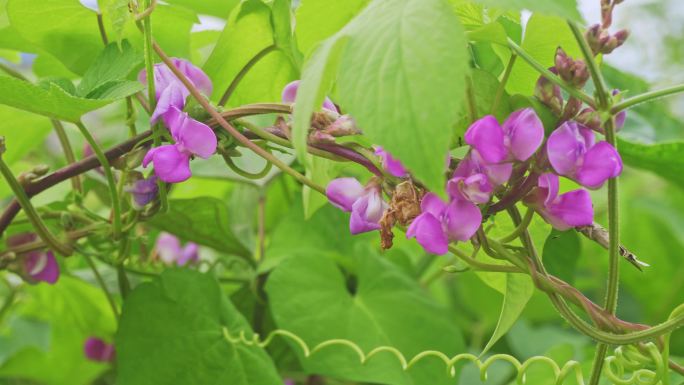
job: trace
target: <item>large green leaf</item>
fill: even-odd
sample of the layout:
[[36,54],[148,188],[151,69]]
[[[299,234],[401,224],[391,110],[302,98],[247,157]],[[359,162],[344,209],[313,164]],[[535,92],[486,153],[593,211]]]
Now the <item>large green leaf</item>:
[[[341,29],[369,3],[369,0],[352,0],[340,1],[318,0],[303,0],[301,5],[297,8],[296,15],[296,34],[298,45],[302,52],[306,54],[317,44],[323,40],[335,34]],[[325,14],[325,18],[320,16]]]
[[[554,65],[555,53],[558,47],[562,47],[568,55],[574,58],[581,58],[581,52],[573,35],[564,19],[557,17],[533,14],[526,26],[522,47],[530,56],[545,67],[550,67]],[[532,95],[539,74],[536,70],[523,60],[517,60],[511,73],[506,89],[511,94],[517,94]]]
[[5,136],[6,151],[2,156],[7,163],[11,164],[21,159],[30,151],[37,148],[50,131],[52,127],[49,120],[31,113],[25,111],[21,111],[4,105],[0,105],[0,136]]
[[[312,255],[302,255],[286,259],[270,276],[266,285],[272,312],[277,325],[300,336],[311,346],[330,339],[348,339],[359,345],[366,352],[379,346],[393,346],[409,357],[426,350],[432,349],[451,355],[463,352],[464,346],[460,332],[443,308],[426,295],[416,283],[392,263],[371,254],[357,256],[345,275],[330,258]],[[390,354],[381,354],[360,365],[357,354],[346,347],[337,346],[324,349],[309,359],[299,358],[307,371],[356,381],[392,384],[453,384],[454,380],[450,379],[441,360],[424,360],[406,372],[402,370],[396,357]]]
[[77,88],[77,94],[83,97],[93,97],[89,94],[94,91],[99,87],[109,82],[124,80],[130,73],[130,72],[141,64],[143,60],[142,54],[133,49],[126,39],[119,44],[111,43],[102,51],[93,64],[85,73]]
[[240,1],[238,0],[203,0],[199,1],[195,0],[168,0],[167,2],[171,4],[177,4],[191,9],[199,14],[203,14],[210,15],[222,18],[227,18],[230,12]]
[[88,337],[96,336],[110,341],[116,327],[116,322],[101,290],[84,282],[63,274],[55,285],[39,285],[26,287],[25,301],[18,306],[17,311],[25,319],[49,324],[49,344],[45,350],[38,346],[22,349],[6,361],[0,368],[0,378],[15,378],[32,380],[45,385],[90,385],[108,366],[88,361],[83,353],[83,344]]
[[176,235],[186,240],[214,248],[218,251],[240,255],[249,255],[249,251],[236,237],[232,229],[231,217],[227,206],[225,202],[216,198],[203,197],[191,199],[170,200],[168,212],[154,216],[149,223],[160,229]]
[[[329,86],[320,82],[324,79],[328,61],[338,65],[337,100],[344,110],[353,116],[368,138],[392,153],[411,169],[415,176],[435,191],[441,191],[444,183],[444,160],[453,134],[452,127],[457,118],[459,105],[463,98],[468,65],[465,35],[458,19],[448,4],[440,0],[391,0],[372,2],[342,30],[324,43],[312,57],[304,72],[302,87],[298,95],[294,130],[295,144],[301,151],[308,124],[309,114]],[[333,54],[337,49],[342,51],[338,64]],[[343,50],[335,43],[348,38]]]
[[248,324],[243,317],[226,298],[215,279],[195,271],[184,269],[175,269],[166,271],[152,282],[139,285],[125,301],[116,340],[117,356],[117,383],[123,385],[221,384],[242,385],[280,385],[282,381],[268,355],[261,348],[234,345],[224,338],[223,331],[225,327],[234,336],[244,331],[248,336],[252,333]]
[[577,1],[575,0],[489,0],[473,0],[477,3],[489,6],[494,7],[519,11],[523,10],[527,10],[544,14],[557,16],[563,18],[582,22],[582,18],[578,10]]
[[68,93],[54,83],[50,83],[44,88],[15,78],[0,76],[0,104],[5,104],[9,106],[47,116],[51,118],[73,122],[77,122],[83,114],[102,107],[118,99],[133,94],[143,87],[135,82],[124,81],[111,84],[99,91],[97,100],[73,96]]
[[652,144],[644,144],[633,142],[618,138],[618,148],[621,156],[625,164],[633,167],[650,171],[667,179],[675,183],[681,187],[684,187],[684,175],[681,170],[684,166],[684,142],[671,142]]
[[570,284],[574,283],[578,262],[581,255],[581,243],[579,238],[579,234],[575,231],[564,231],[552,230],[545,242],[543,252],[543,261],[549,273],[564,280]]

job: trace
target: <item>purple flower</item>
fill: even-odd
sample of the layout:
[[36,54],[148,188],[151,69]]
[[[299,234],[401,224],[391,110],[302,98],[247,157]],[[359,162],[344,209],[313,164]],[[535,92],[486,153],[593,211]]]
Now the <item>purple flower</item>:
[[[54,254],[50,251],[31,251],[21,255],[23,259],[22,269],[24,273],[29,279],[31,283],[45,282],[49,284],[56,283],[60,275],[60,269]],[[7,241],[8,247],[15,247],[36,241],[38,238],[35,233],[23,233],[10,236]]]
[[[151,117],[151,124],[155,123],[159,117],[163,117],[165,122],[167,119],[166,114],[174,107],[180,110],[184,108],[186,99],[190,92],[164,63],[159,63],[154,65],[154,79],[157,104],[152,116]],[[200,91],[206,95],[212,94],[212,82],[202,70],[185,60],[176,58],[171,58],[173,63]],[[138,79],[142,84],[147,84],[147,72],[143,69],[138,75]]]
[[539,176],[538,186],[529,193],[524,199],[524,203],[533,208],[550,224],[556,229],[563,231],[574,227],[590,225],[593,223],[593,208],[590,195],[586,190],[582,189],[575,190],[558,195],[559,189],[559,177],[552,173],[546,173]]
[[469,201],[464,199],[453,199],[450,203],[446,203],[433,193],[427,193],[421,201],[421,214],[413,220],[406,233],[407,238],[415,238],[427,252],[439,255],[448,253],[448,245],[450,241],[466,241],[473,236],[481,224],[482,216],[479,208]]
[[472,146],[482,157],[488,163],[494,164],[504,162],[509,162],[515,160],[524,161],[534,154],[541,144],[544,137],[544,129],[541,121],[532,108],[527,108],[513,112],[501,127],[495,117],[490,115],[484,117],[475,122],[469,127],[464,136],[466,143]]
[[587,188],[595,189],[600,188],[607,179],[617,177],[622,171],[622,161],[618,152],[613,146],[606,142],[595,143],[594,133],[590,129],[575,122],[570,121],[564,123],[549,136],[547,143],[547,152],[548,158],[554,170],[559,174],[575,180]]
[[194,263],[199,262],[198,245],[192,242],[188,242],[184,247],[182,247],[179,239],[173,235],[165,232],[159,234],[156,243],[156,251],[160,258],[165,264],[170,265],[175,264],[179,266],[183,266],[189,263]]
[[154,165],[155,174],[163,181],[169,183],[177,183],[188,179],[191,175],[189,164],[191,156],[195,155],[206,159],[215,152],[217,145],[217,139],[210,127],[189,117],[189,115],[174,107],[167,113],[170,131],[176,143],[153,148],[148,151],[143,160],[143,167],[147,167],[151,161]]
[[381,158],[383,168],[390,174],[396,177],[402,178],[407,176],[408,174],[406,169],[400,161],[392,156],[389,152],[384,150],[381,146],[374,146],[375,154]]
[[132,201],[134,209],[139,210],[148,204],[156,198],[158,193],[157,177],[153,175],[146,179],[140,179],[125,188],[125,191],[131,194],[133,199]]
[[[283,89],[281,98],[283,103],[294,103],[296,98],[297,93],[300,82],[300,80],[296,80],[287,84]],[[323,108],[334,112],[339,113],[338,109],[330,99],[327,96],[324,101],[322,106]]]
[[485,203],[489,200],[495,189],[507,182],[511,175],[513,167],[512,163],[488,164],[481,156],[477,150],[471,149],[468,155],[462,160],[459,163],[447,185],[447,190],[451,198],[454,199],[459,195],[477,204]]
[[331,181],[326,188],[326,195],[332,204],[346,212],[351,212],[350,225],[350,233],[357,234],[380,229],[380,221],[383,215],[384,211],[388,208],[388,204],[383,200],[379,186],[374,184],[364,187],[354,178],[339,178]]
[[284,385],[295,385],[295,381],[291,379],[285,379],[284,381]]
[[105,363],[114,361],[115,349],[113,344],[106,343],[106,342],[99,338],[93,337],[89,337],[84,344],[84,354],[86,358],[92,361]]
[[[624,125],[626,118],[626,111],[624,110],[619,112],[619,113],[615,115],[615,130],[618,131],[622,129]],[[620,93],[619,89],[614,89],[612,92],[612,96],[617,97]]]

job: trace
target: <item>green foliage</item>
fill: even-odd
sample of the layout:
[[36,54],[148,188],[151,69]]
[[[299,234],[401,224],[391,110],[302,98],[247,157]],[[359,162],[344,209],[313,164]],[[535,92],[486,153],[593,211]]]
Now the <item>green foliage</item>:
[[183,239],[205,245],[226,253],[244,256],[249,255],[248,248],[236,238],[233,230],[229,210],[225,202],[215,198],[203,197],[195,199],[178,199],[169,201],[169,211],[153,217],[150,223],[158,229],[174,234]]
[[116,339],[118,367],[117,384],[135,385],[140,384],[199,384],[220,383],[242,385],[276,385],[282,381],[268,355],[260,348],[232,344],[224,338],[223,329],[228,329],[234,336],[244,331],[249,336],[252,332],[243,317],[223,295],[219,284],[210,276],[184,269],[175,269],[166,271],[152,282],[139,285],[124,302],[124,309]]
[[[278,325],[299,335],[309,344],[316,344],[328,339],[345,338],[353,341],[365,350],[385,345],[397,347],[404,355],[411,356],[424,350],[433,349],[452,355],[462,351],[464,346],[460,333],[443,308],[427,297],[411,279],[391,264],[370,254],[358,255],[353,259],[353,265],[346,269],[340,267],[327,257],[295,256],[282,263],[271,275],[266,286],[275,320]],[[320,352],[308,360],[300,356],[300,361],[307,371],[360,381],[399,384],[427,383],[434,384],[454,383],[444,371],[442,362],[436,360],[419,364],[407,372],[402,371],[395,357],[389,355],[376,357],[361,366],[354,351],[331,348]]]
[[127,78],[130,73],[136,68],[142,64],[143,59],[141,54],[132,48],[128,41],[124,40],[121,44],[111,43],[102,51],[93,64],[84,74],[82,79],[77,88],[77,94],[83,97],[92,98],[91,94],[95,93],[113,83],[120,82]]
[[109,21],[109,26],[113,32],[113,36],[117,44],[120,43],[127,24],[133,19],[129,7],[129,0],[99,0],[98,3],[104,18],[106,17]]
[[568,283],[573,284],[575,280],[575,276],[579,259],[581,255],[581,245],[578,233],[573,230],[561,232],[553,229],[545,241],[543,252],[543,261],[549,273],[560,278]]
[[303,0],[301,5],[297,8],[296,15],[296,33],[298,45],[302,52],[306,54],[310,52],[320,42],[333,35],[341,29],[365,7],[369,2],[369,0],[350,0],[342,2],[338,1],[316,0]]
[[475,2],[492,7],[497,7],[519,11],[523,10],[527,10],[544,14],[556,16],[567,19],[578,21],[583,21],[578,9],[577,0],[547,0],[543,1],[531,0],[475,0]]

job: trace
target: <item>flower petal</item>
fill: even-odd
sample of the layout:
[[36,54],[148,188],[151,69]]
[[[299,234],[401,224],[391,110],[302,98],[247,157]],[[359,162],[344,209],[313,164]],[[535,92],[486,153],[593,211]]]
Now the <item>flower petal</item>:
[[333,205],[345,211],[350,212],[355,201],[359,199],[364,193],[364,188],[358,180],[349,177],[347,178],[338,178],[331,181],[326,188],[326,196]]
[[205,96],[210,96],[213,88],[212,83],[208,76],[199,68],[190,62],[186,60],[177,58],[172,58],[172,62]]
[[559,230],[566,230],[573,227],[591,225],[593,222],[594,213],[590,195],[585,189],[580,189],[561,194],[552,204],[547,207],[546,213],[541,215],[554,227]]
[[169,233],[161,232],[157,238],[155,246],[157,254],[163,263],[170,265],[174,263],[180,259],[182,255],[182,251],[179,239],[175,236]]
[[211,128],[205,124],[191,118],[185,113],[183,113],[184,117],[181,127],[178,130],[178,137],[177,142],[182,145],[183,149],[193,154],[205,159],[210,157],[216,150],[217,144],[217,140],[216,136]]
[[447,207],[444,217],[447,233],[450,239],[460,241],[467,241],[473,236],[480,226],[482,221],[482,215],[480,209],[473,203],[464,199],[454,199]]
[[504,143],[504,132],[494,116],[488,115],[476,121],[469,127],[464,136],[465,142],[477,150],[484,160],[489,163],[497,163],[503,161],[506,157],[507,152]]
[[198,247],[196,243],[192,242],[188,242],[183,248],[176,262],[178,266],[183,266],[189,263],[194,263],[199,260]]
[[424,212],[424,213],[415,218],[409,227],[406,234],[408,238],[415,238],[418,242],[427,252],[438,255],[446,254],[448,251],[448,241],[447,236],[444,232],[440,221],[428,212]]
[[578,125],[573,122],[565,122],[550,135],[547,141],[547,153],[549,161],[556,172],[561,175],[568,176],[573,176],[577,166],[587,149],[585,138],[582,134]]
[[189,166],[189,155],[179,151],[176,145],[164,145],[150,150],[143,160],[143,165],[146,166],[150,161],[153,162],[155,174],[163,181],[169,183],[176,183],[184,181],[190,178],[191,174]]
[[621,174],[623,166],[621,158],[619,154],[615,148],[607,142],[599,142],[585,153],[583,164],[576,173],[576,178],[579,183],[588,188],[593,189],[600,188],[606,180],[617,176]]
[[385,170],[390,174],[397,177],[401,178],[407,176],[407,170],[400,161],[392,156],[389,152],[384,150],[381,146],[374,146],[375,151],[375,155],[378,155],[382,160],[382,165]]
[[557,198],[559,190],[559,178],[556,174],[550,173],[544,173],[539,177],[538,181],[538,185],[545,194],[544,197],[543,205],[548,206]]
[[[284,87],[281,95],[281,99],[283,103],[291,104],[295,102],[298,89],[300,84],[300,80],[296,80],[289,83]],[[330,99],[326,97],[323,103],[322,108],[324,108],[334,112],[339,113],[338,109]]]
[[[350,222],[350,232],[355,235],[361,233],[380,229],[379,221],[382,215],[382,203],[378,203],[378,198],[372,193],[368,193],[363,195],[360,199],[356,200],[352,206]],[[381,214],[378,216],[378,212]]]
[[155,124],[161,116],[168,127],[170,118],[166,116],[172,108],[176,108],[182,110],[185,105],[185,101],[189,93],[186,88],[179,83],[173,83],[165,88],[161,93],[154,111],[150,119],[150,124]]
[[422,213],[429,213],[436,218],[441,218],[442,215],[447,205],[439,196],[435,194],[430,192],[430,193],[425,194],[421,201],[421,209]]
[[60,273],[59,266],[54,255],[50,250],[46,252],[32,252],[26,255],[25,267],[30,277],[37,281],[42,281],[52,285],[58,280]]
[[113,345],[109,344],[98,338],[90,337],[85,341],[84,346],[84,353],[85,357],[92,361],[101,362],[108,362],[113,360],[115,354]]
[[505,134],[508,138],[510,146],[509,149],[515,159],[522,161],[526,160],[535,153],[541,144],[544,138],[544,128],[540,119],[532,108],[527,108],[513,112],[503,124],[503,129]]

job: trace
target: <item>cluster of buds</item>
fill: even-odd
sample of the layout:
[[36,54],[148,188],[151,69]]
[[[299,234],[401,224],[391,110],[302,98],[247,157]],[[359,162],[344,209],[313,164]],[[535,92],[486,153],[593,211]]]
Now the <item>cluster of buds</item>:
[[557,73],[564,81],[578,88],[584,87],[590,75],[586,63],[580,59],[573,60],[561,47],[558,47],[556,51],[554,62]]
[[594,55],[603,54],[609,54],[625,42],[629,35],[629,31],[624,29],[618,31],[611,35],[608,30],[600,25],[596,24],[589,28],[585,33],[585,37]]

